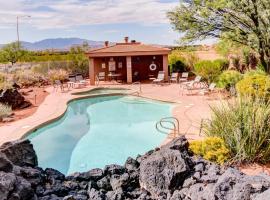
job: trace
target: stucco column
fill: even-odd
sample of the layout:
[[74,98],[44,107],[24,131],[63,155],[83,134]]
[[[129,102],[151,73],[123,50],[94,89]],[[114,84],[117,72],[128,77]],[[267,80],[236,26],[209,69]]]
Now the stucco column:
[[165,73],[165,81],[168,81],[169,80],[169,76],[168,61],[168,55],[163,55],[163,70]]
[[132,83],[132,63],[131,58],[132,57],[128,56],[126,58],[127,74],[127,83]]
[[95,69],[94,62],[94,58],[89,58],[89,71],[90,85],[95,85]]

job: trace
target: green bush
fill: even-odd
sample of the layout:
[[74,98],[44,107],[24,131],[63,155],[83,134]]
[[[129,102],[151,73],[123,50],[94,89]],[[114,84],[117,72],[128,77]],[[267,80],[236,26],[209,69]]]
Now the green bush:
[[225,59],[217,59],[213,61],[214,64],[218,66],[221,66],[219,67],[223,70],[227,70],[229,66],[229,61]]
[[0,122],[4,117],[8,117],[12,112],[12,110],[10,106],[0,103]]
[[190,149],[197,155],[201,156],[205,159],[210,161],[215,162],[219,164],[224,164],[230,158],[229,155],[229,150],[226,146],[224,140],[220,139],[222,138],[214,137],[209,137],[202,141],[194,141],[190,142]]
[[261,72],[253,72],[253,71],[246,74],[245,74],[243,79],[237,83],[236,87],[237,91],[241,96],[245,96],[247,95],[255,97],[266,98],[268,99],[270,96],[270,77],[266,75],[265,75]]
[[244,98],[238,97],[234,101],[230,100],[229,102],[221,103],[217,106],[212,107],[212,112],[211,123],[204,124],[204,130],[206,135],[210,137],[218,137],[223,139],[233,158],[232,160],[235,162],[258,162],[265,163],[270,161],[270,143],[269,145],[270,137],[270,103],[260,99],[256,98],[248,97]]
[[213,61],[203,60],[205,61],[201,61],[197,63],[196,62],[194,69],[196,74],[201,76],[203,78],[210,83],[216,81],[218,77],[222,72],[223,66],[219,61]]
[[169,59],[170,71],[173,72],[183,72],[187,71],[188,68],[187,67],[185,63],[185,59],[176,51],[174,52],[173,52],[169,55]]
[[237,71],[233,70],[227,70],[223,72],[222,73],[218,78],[217,86],[221,88],[227,89],[227,91],[230,87],[234,87],[243,77],[241,73]]

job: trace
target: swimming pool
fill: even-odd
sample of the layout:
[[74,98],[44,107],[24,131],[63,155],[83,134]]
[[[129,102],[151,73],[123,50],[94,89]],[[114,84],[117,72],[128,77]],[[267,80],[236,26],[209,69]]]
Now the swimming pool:
[[102,168],[108,164],[123,164],[128,156],[135,157],[159,145],[165,139],[166,135],[160,133],[155,129],[155,125],[158,120],[163,117],[171,116],[172,104],[149,100],[138,97],[121,95],[119,96],[101,96],[92,98],[77,100],[70,103],[64,116],[58,120],[35,131],[28,136],[35,148],[38,157],[39,165],[44,168],[54,168],[65,174],[69,174],[75,172],[82,172],[94,168]]
[[121,88],[95,88],[97,89],[92,89],[87,91],[75,93],[72,95],[92,95],[109,94],[114,94],[116,93],[125,94],[131,91],[129,89]]

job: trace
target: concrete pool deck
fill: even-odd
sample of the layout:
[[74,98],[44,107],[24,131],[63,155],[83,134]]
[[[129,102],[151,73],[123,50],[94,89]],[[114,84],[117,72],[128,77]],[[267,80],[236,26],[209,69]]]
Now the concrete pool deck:
[[[172,114],[180,121],[180,133],[186,134],[188,139],[200,139],[199,133],[201,120],[210,118],[210,105],[214,104],[217,101],[209,100],[207,96],[198,95],[194,96],[183,94],[178,84],[163,85],[141,84],[142,91],[139,96],[147,98],[176,103]],[[54,91],[52,87],[45,89],[50,93],[34,114],[29,117],[11,123],[0,127],[0,145],[6,142],[21,139],[27,133],[37,128],[62,116],[65,112],[67,107],[67,103],[73,99],[80,98],[85,95],[72,95],[72,93],[85,91],[97,88],[96,86],[89,86],[79,89],[74,89],[66,92]],[[139,90],[139,85],[112,85],[102,84],[98,87],[117,88],[124,88],[131,89],[131,93]]]

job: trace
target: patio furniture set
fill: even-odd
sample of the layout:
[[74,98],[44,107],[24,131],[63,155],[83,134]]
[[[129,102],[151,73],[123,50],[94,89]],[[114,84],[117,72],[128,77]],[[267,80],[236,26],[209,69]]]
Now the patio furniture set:
[[[201,76],[196,76],[195,79],[190,81],[188,80],[189,76],[189,72],[184,72],[180,75],[182,76],[179,76],[179,73],[172,73],[170,79],[169,78],[169,83],[179,83],[183,96],[184,91],[186,91],[189,93],[191,93],[191,91],[198,90],[199,90],[198,93],[204,95],[213,92],[216,86],[216,84],[215,83],[211,83],[209,86],[207,82],[203,81]],[[158,74],[157,78],[153,79],[153,84],[161,84],[165,82],[165,75],[164,71],[160,71]]]
[[54,90],[57,91],[59,89],[61,89],[62,92],[66,90],[65,89],[66,87],[68,91],[69,90],[72,88],[78,88],[85,87],[88,83],[89,85],[89,81],[83,78],[84,77],[80,74],[76,74],[78,75],[70,75],[68,79],[68,82],[63,82],[59,80],[55,80],[53,84]]

